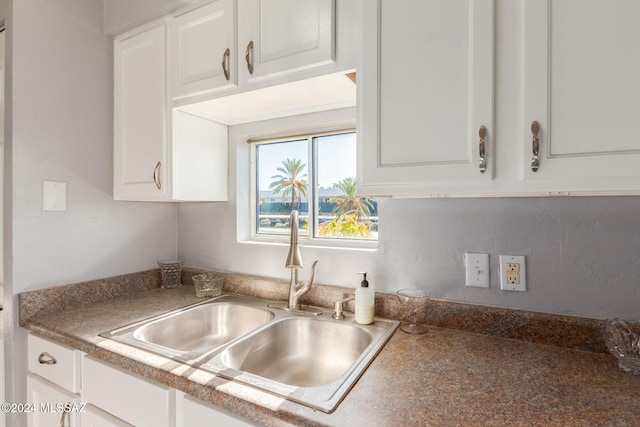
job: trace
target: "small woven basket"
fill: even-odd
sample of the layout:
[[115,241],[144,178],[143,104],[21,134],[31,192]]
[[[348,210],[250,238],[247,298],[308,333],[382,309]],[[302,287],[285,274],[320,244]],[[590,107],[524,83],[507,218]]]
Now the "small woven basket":
[[206,273],[193,276],[193,280],[196,294],[196,296],[201,298],[208,297],[214,297],[220,295],[222,291],[225,279],[225,276],[221,275],[217,275],[212,273]]

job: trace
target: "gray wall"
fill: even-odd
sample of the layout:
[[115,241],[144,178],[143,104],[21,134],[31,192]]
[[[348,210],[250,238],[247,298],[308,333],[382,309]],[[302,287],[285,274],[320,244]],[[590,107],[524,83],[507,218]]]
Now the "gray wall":
[[[102,34],[102,0],[18,0],[13,3],[13,15],[8,23],[12,54],[9,60],[12,98],[8,107],[12,116],[7,135],[7,171],[11,171],[12,188],[5,195],[10,234],[6,237],[10,252],[5,259],[13,261],[6,266],[6,299],[7,365],[14,367],[13,395],[7,394],[8,401],[25,401],[25,333],[17,325],[16,314],[12,309],[17,300],[16,295],[22,291],[154,268],[157,259],[174,257],[177,251],[176,208],[173,204],[154,204],[115,202],[112,195],[113,160],[113,58],[112,40]],[[42,212],[42,183],[43,179],[68,182],[67,212]]]
[[[637,318],[640,297],[640,228],[637,224],[640,213],[640,197],[590,197],[578,198],[559,197],[555,198],[415,199],[380,199],[380,224],[379,247],[377,251],[359,251],[302,247],[302,257],[308,263],[318,258],[317,279],[321,283],[352,287],[358,284],[357,271],[365,270],[376,291],[391,293],[403,287],[417,287],[429,290],[435,299],[597,318],[616,317]],[[288,271],[283,267],[287,246],[249,244],[236,242],[235,203],[224,204],[182,205],[178,208],[179,255],[191,265],[287,279]],[[497,256],[501,255],[526,255],[528,288],[526,293],[500,291]],[[487,289],[465,287],[464,252],[490,253],[491,287]],[[303,269],[302,277],[306,280],[309,272]]]
[[[12,132],[13,164],[13,271],[15,292],[152,267],[157,256],[171,256],[176,250],[175,206],[169,205],[117,202],[113,200],[113,131],[112,39],[102,35],[102,1],[82,1],[82,7],[75,1],[22,0],[14,4]],[[68,182],[67,212],[42,212],[42,183],[44,179]]]

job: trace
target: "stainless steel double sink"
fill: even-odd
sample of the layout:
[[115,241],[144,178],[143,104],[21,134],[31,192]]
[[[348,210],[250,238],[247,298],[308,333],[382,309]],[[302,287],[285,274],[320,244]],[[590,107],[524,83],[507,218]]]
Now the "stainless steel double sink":
[[104,337],[128,344],[216,374],[225,378],[252,386],[296,402],[327,412],[332,412],[393,334],[400,322],[376,318],[372,325],[358,325],[350,315],[341,320],[334,320],[330,311],[321,310],[320,316],[274,308],[274,301],[228,294],[100,334]]

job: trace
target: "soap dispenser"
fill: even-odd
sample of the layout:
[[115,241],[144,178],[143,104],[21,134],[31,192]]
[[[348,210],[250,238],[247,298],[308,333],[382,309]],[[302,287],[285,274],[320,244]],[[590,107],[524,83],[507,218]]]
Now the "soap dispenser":
[[360,284],[360,287],[355,290],[355,321],[360,324],[369,324],[373,323],[374,311],[374,293],[366,278],[367,272],[361,272],[363,279]]

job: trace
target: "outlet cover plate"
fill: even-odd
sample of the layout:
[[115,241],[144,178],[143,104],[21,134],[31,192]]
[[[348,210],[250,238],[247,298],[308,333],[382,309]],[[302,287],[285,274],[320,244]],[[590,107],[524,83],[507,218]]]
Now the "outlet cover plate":
[[501,290],[514,291],[526,291],[526,275],[525,256],[505,255],[500,255],[499,259],[500,261],[500,286]]
[[490,279],[489,262],[489,254],[467,253],[466,252],[465,257],[466,285],[468,287],[472,287],[489,288]]

